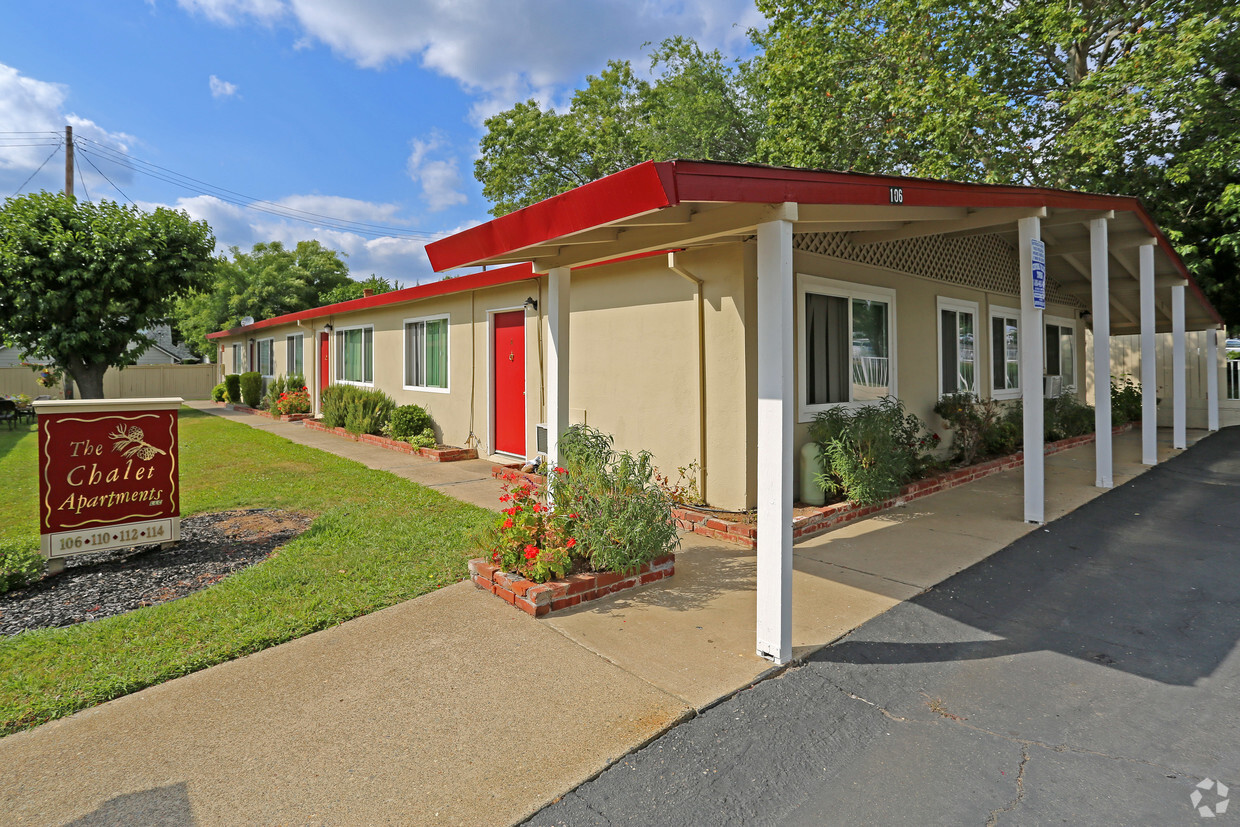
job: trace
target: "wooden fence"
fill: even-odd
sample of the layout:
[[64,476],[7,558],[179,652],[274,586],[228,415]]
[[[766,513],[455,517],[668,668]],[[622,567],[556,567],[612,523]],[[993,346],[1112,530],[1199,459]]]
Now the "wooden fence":
[[[211,390],[218,381],[218,366],[214,364],[186,365],[170,365],[133,366],[122,369],[110,369],[104,377],[104,393],[106,398],[157,398],[180,397],[186,400],[210,399]],[[49,395],[56,399],[63,398],[63,387],[48,389],[38,386],[35,373],[26,367],[0,368],[0,395],[26,394],[30,396]]]

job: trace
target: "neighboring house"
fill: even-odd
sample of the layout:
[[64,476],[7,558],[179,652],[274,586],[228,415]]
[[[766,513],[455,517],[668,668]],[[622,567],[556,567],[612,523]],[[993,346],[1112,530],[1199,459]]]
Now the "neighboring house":
[[[137,360],[136,365],[178,364],[199,362],[199,360],[190,350],[182,345],[174,343],[171,328],[167,325],[160,325],[143,331],[156,342]],[[47,364],[48,360],[31,358],[23,359],[19,349],[0,347],[0,367],[13,367],[20,366],[24,363],[33,364]],[[130,349],[134,348],[137,344],[131,344]]]
[[[890,394],[934,427],[933,405],[941,394],[962,389],[1024,405],[1030,461],[1026,468],[1026,518],[1042,520],[1041,404],[1044,393],[1086,393],[1086,373],[1097,374],[1085,332],[1105,325],[1112,334],[1138,334],[1147,399],[1146,459],[1154,462],[1155,334],[1176,331],[1174,443],[1185,444],[1185,329],[1207,331],[1205,353],[1191,355],[1209,381],[1209,425],[1217,428],[1220,320],[1144,207],[1132,198],[1029,188],[676,160],[640,165],[430,244],[426,250],[436,271],[481,265],[499,269],[280,317],[212,335],[226,372],[252,366],[269,376],[301,369],[314,392],[335,381],[380,388],[398,401],[427,406],[450,444],[476,438],[487,452],[525,456],[535,453],[538,423],[546,423],[552,456],[556,435],[571,422],[584,421],[616,436],[618,447],[650,450],[664,470],[699,461],[705,498],[718,508],[759,508],[759,603],[760,607],[759,650],[786,661],[788,628],[778,593],[790,572],[792,464],[814,414],[837,405],[859,406]],[[1110,428],[1098,444],[1098,482],[1110,485]],[[1036,307],[1044,276],[1044,308]]]

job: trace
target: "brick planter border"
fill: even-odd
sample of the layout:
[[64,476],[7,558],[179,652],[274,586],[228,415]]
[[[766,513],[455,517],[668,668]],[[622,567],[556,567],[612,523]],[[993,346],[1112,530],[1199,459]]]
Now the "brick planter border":
[[307,418],[302,421],[302,425],[310,429],[343,437],[348,439],[407,454],[417,455],[435,462],[451,462],[478,458],[476,448],[462,448],[451,446],[438,446],[434,448],[424,448],[416,447],[406,442],[372,434],[354,435],[342,427],[330,428],[311,418]]
[[[897,496],[875,505],[862,506],[847,502],[826,505],[810,514],[795,517],[793,521],[793,540],[819,535],[844,524],[861,519],[888,508],[1004,471],[1023,466],[1024,456],[1022,451],[1011,455],[948,471],[942,474],[915,481],[903,487]],[[750,548],[756,547],[757,528],[755,524],[733,522],[692,508],[675,508],[673,512],[677,528]],[[1050,455],[1094,442],[1097,435],[1092,433],[1045,444],[1044,455]],[[1131,422],[1112,428],[1114,434],[1120,434],[1139,426],[1140,422]]]
[[308,413],[304,414],[293,414],[277,416],[268,411],[232,403],[220,402],[216,402],[217,406],[221,406],[231,410],[260,416],[284,422],[295,422],[308,420],[313,418],[313,414]]
[[551,612],[571,607],[612,594],[658,581],[673,575],[675,570],[675,554],[669,554],[651,561],[632,574],[608,572],[574,574],[565,579],[539,584],[500,569],[483,558],[471,559],[468,564],[471,579],[478,588],[493,594],[534,617],[541,617]]
[[536,485],[546,485],[546,475],[535,474],[521,471],[521,464],[497,464],[492,466],[492,476],[495,478],[502,478],[506,475],[514,474],[517,476],[525,479]]

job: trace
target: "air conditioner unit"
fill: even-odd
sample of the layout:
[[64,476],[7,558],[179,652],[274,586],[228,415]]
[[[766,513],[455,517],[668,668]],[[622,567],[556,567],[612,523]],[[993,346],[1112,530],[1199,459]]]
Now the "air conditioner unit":
[[536,425],[536,449],[537,453],[545,455],[548,453],[549,444],[548,433],[548,426],[544,423],[540,423]]
[[1044,398],[1051,399],[1057,398],[1062,394],[1063,384],[1062,376],[1057,375],[1051,376],[1044,376]]

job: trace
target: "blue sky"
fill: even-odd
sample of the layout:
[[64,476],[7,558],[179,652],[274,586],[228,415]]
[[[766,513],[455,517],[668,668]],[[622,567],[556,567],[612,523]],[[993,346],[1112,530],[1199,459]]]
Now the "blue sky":
[[[73,124],[79,146],[77,195],[180,208],[209,221],[221,245],[248,248],[257,241],[316,239],[345,253],[355,279],[374,273],[409,284],[432,277],[422,247],[428,240],[486,220],[489,207],[471,173],[484,118],[529,97],[561,106],[573,89],[615,57],[646,66],[643,44],[681,33],[730,55],[748,53],[746,29],[763,23],[751,0],[684,0],[661,2],[608,0],[290,0],[7,0],[0,29],[0,200],[13,194],[51,154],[51,159],[20,191],[63,187],[64,151],[55,149],[56,133]],[[370,226],[296,222],[229,203],[252,199]],[[188,177],[207,185],[179,186],[126,167],[136,167],[167,177]]]

